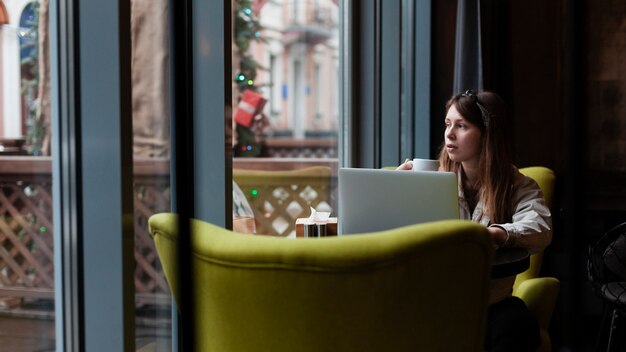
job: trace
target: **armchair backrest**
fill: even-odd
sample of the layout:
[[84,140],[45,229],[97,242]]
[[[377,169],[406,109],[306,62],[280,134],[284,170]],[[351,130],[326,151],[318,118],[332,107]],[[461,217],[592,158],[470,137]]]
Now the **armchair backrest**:
[[[544,167],[540,167],[530,167],[518,169],[521,173],[533,179],[538,185],[543,193],[545,202],[548,208],[552,209],[554,191],[555,179],[554,173],[551,169]],[[531,255],[529,269],[517,275],[514,287],[514,292],[516,292],[521,282],[527,279],[538,277],[540,272],[543,258],[543,250],[542,252]]]
[[[407,350],[482,351],[485,315],[488,296],[488,283],[493,250],[484,227],[467,221],[449,221],[415,225],[377,233],[330,238],[290,239],[239,234],[198,220],[191,220],[191,238],[194,291],[196,350],[225,351],[321,351],[328,350],[351,351],[403,351]],[[149,225],[169,284],[176,300],[180,298],[177,286],[177,216],[172,214],[157,214],[150,218]],[[458,293],[458,287],[464,287],[462,298]]]
[[555,181],[555,174],[551,169],[544,167],[538,166],[533,167],[519,168],[520,173],[533,179],[538,185],[542,191],[547,207],[551,208],[553,204],[554,189]]

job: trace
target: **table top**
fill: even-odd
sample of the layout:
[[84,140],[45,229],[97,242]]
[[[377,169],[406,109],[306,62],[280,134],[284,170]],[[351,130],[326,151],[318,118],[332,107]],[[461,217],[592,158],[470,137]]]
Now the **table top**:
[[524,248],[499,248],[496,252],[492,269],[491,278],[498,278],[512,276],[516,275],[528,269],[530,265],[530,258],[528,250]]

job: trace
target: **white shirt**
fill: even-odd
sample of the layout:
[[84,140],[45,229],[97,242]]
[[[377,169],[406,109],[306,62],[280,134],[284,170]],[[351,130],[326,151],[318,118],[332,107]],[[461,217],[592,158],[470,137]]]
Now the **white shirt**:
[[[497,250],[494,265],[516,261],[522,259],[531,254],[542,251],[552,240],[552,224],[550,211],[546,205],[541,190],[534,180],[520,173],[515,169],[514,185],[513,214],[511,223],[497,224],[490,224],[491,220],[489,214],[483,212],[484,206],[483,201],[479,199],[473,212],[470,212],[470,208],[463,191],[461,176],[459,174],[459,206],[460,218],[477,222],[485,226],[497,226],[505,230],[509,237],[504,247]],[[515,276],[490,280],[490,304],[497,302],[511,295]]]

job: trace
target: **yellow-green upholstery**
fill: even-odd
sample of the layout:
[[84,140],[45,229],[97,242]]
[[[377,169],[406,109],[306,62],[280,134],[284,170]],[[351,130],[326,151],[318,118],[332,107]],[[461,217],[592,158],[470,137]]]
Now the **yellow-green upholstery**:
[[[551,351],[551,341],[548,333],[548,329],[551,317],[559,290],[559,280],[552,277],[539,277],[543,256],[543,251],[532,255],[530,259],[530,265],[529,269],[522,273],[518,274],[515,281],[513,294],[524,301],[537,320],[540,328],[541,339],[542,343],[538,351]],[[535,180],[541,189],[547,206],[551,209],[553,202],[555,176],[552,170],[544,167],[530,167],[520,169],[521,173]]]
[[[529,167],[518,169],[521,173],[533,179],[539,186],[543,194],[547,206],[551,209],[553,200],[555,177],[554,173],[551,169],[544,167]],[[543,251],[538,253],[531,255],[529,269],[517,275],[514,287],[514,293],[516,290],[520,283],[527,279],[539,277],[543,256]]]
[[548,332],[548,328],[559,290],[560,284],[558,279],[551,277],[541,277],[528,279],[522,282],[517,289],[516,295],[524,301],[537,320],[540,327],[540,331],[542,343],[538,351],[551,351],[551,341]]
[[[494,251],[484,227],[470,222],[457,220],[416,225],[376,233],[353,236],[301,239],[292,239],[238,234],[202,221],[191,220],[192,267],[194,271],[195,347],[199,351],[482,351],[489,273]],[[166,276],[176,300],[180,299],[177,283],[177,216],[172,214],[158,214],[150,217],[149,224]],[[458,287],[463,287],[463,294],[459,295]]]

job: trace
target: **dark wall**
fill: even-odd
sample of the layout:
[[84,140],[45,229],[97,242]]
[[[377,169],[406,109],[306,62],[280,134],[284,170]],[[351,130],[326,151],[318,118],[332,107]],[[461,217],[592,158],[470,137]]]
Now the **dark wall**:
[[[626,211],[626,202],[622,202],[626,187],[626,16],[626,2],[622,0],[609,0],[600,2],[587,0],[588,5],[585,20],[585,41],[587,48],[585,55],[586,74],[584,83],[586,90],[587,102],[585,112],[586,117],[585,138],[591,142],[586,153],[586,166],[590,172],[589,177],[593,182],[589,190],[593,207],[618,207]],[[622,180],[617,188],[609,188],[613,179]]]
[[589,149],[587,164],[593,170],[607,170],[621,172],[626,171],[626,47],[626,3],[622,0],[610,0],[599,3],[595,1],[587,6],[585,42],[587,43],[586,60],[587,70],[586,81],[588,100],[587,117],[587,138],[598,143]]
[[561,111],[560,107],[561,103],[561,34],[560,1],[530,0],[532,1],[512,1],[509,8],[511,53],[510,60],[511,73],[510,82],[510,101],[515,133],[514,144],[519,166],[541,165],[560,170],[558,155],[561,143]]
[[[518,166],[542,165],[553,169],[557,178],[555,204],[553,208],[553,241],[547,250],[541,275],[557,277],[561,283],[561,292],[552,319],[551,334],[555,350],[567,348],[584,352],[594,339],[594,334],[582,332],[583,316],[580,310],[584,278],[584,256],[580,253],[585,250],[580,235],[573,232],[572,222],[580,212],[579,198],[571,197],[574,184],[578,183],[572,160],[576,160],[574,154],[585,148],[586,141],[571,136],[578,134],[581,117],[565,107],[571,104],[572,91],[565,89],[565,84],[577,84],[569,75],[580,69],[580,65],[569,62],[569,55],[580,55],[580,47],[577,53],[566,50],[572,33],[566,35],[565,16],[569,16],[564,9],[573,4],[566,1],[548,1],[533,0],[524,2],[512,2],[503,14],[509,21],[508,29],[510,46],[508,96],[514,132],[513,142]],[[580,144],[577,148],[573,146],[574,141]],[[588,336],[584,342],[582,336]]]
[[[626,32],[626,3],[622,0],[607,0],[601,1],[583,0],[584,14],[581,19],[583,31],[581,37],[584,47],[581,59],[584,74],[581,78],[584,104],[582,106],[584,124],[581,138],[587,141],[586,147],[581,154],[580,163],[584,171],[585,194],[581,197],[584,201],[580,224],[586,232],[580,235],[589,243],[593,243],[598,237],[613,227],[626,221]],[[582,300],[582,311],[585,327],[591,329],[599,325],[598,313],[602,308],[602,302],[587,288]],[[618,332],[622,337],[626,337],[626,324],[622,324],[622,329]],[[624,344],[621,350],[626,350]]]

